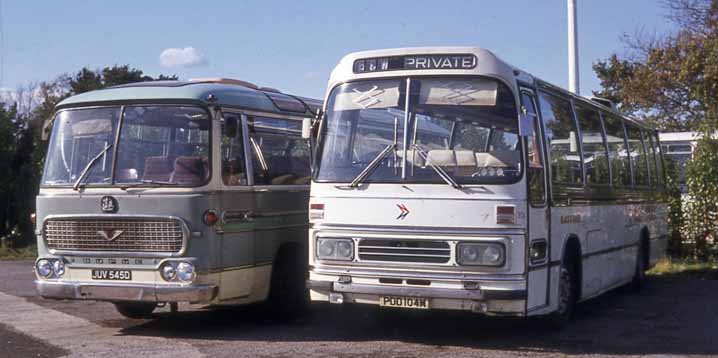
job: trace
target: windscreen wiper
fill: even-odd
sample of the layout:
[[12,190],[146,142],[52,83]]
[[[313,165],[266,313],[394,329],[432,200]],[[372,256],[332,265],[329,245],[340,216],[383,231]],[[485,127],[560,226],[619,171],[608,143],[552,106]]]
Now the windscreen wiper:
[[113,144],[107,144],[105,148],[96,155],[95,157],[91,159],[80,174],[73,186],[73,190],[78,191],[81,185],[82,181],[86,176],[89,172],[93,165],[111,148],[112,148]]
[[462,186],[455,181],[443,168],[432,163],[432,161],[428,159],[428,154],[421,148],[415,144],[412,148],[422,157],[426,164],[430,166],[445,182],[455,188],[462,188]]
[[368,164],[366,168],[355,177],[350,184],[350,187],[356,187],[364,180],[372,174],[383,160],[391,153],[395,150],[397,144],[390,144],[383,150]]
[[394,153],[394,160],[396,164],[396,151],[398,140],[398,118],[395,117],[394,124],[393,143],[384,148],[367,166],[367,167],[354,178],[350,184],[350,187],[356,187],[363,181],[373,173],[379,165],[390,153]]

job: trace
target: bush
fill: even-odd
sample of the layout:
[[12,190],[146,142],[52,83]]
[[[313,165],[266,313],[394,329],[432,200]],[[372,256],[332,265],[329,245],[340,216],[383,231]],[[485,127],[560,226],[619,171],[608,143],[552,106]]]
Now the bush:
[[713,121],[707,120],[703,126],[702,135],[699,139],[692,159],[686,167],[686,183],[688,191],[688,196],[684,203],[683,228],[686,238],[694,244],[692,255],[701,260],[707,260],[715,256],[716,240],[718,236],[718,141],[714,133],[716,127]]

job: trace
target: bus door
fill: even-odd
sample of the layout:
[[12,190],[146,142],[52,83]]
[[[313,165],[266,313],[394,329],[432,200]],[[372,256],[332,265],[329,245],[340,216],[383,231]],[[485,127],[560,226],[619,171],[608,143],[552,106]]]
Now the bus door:
[[221,283],[219,296],[220,300],[243,298],[252,293],[253,278],[251,269],[254,265],[255,235],[254,224],[252,218],[254,211],[254,203],[250,177],[247,168],[251,168],[251,163],[246,159],[249,152],[246,124],[246,116],[235,113],[224,112],[221,122],[221,136],[219,142],[219,149],[221,160],[222,189],[220,193],[220,220],[219,225],[221,236],[219,251],[221,273],[220,278]]
[[526,155],[527,162],[528,210],[528,249],[527,270],[528,274],[527,289],[528,293],[527,302],[527,312],[538,310],[548,305],[549,281],[549,232],[550,224],[549,205],[547,205],[547,182],[546,158],[540,121],[538,115],[534,92],[527,89],[522,89],[521,93],[522,109],[532,122],[534,132],[527,138]]

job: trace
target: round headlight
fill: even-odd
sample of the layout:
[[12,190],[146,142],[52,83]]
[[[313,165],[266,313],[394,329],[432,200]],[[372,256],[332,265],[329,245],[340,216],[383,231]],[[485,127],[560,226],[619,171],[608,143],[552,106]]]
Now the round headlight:
[[324,239],[326,240],[319,240],[318,255],[321,258],[329,258],[334,256],[334,255],[336,244],[334,240]]
[[61,259],[59,260],[54,261],[53,266],[53,271],[57,277],[60,277],[64,275],[65,271],[65,268],[64,263]]
[[176,277],[177,273],[176,269],[169,263],[168,263],[163,266],[161,270],[161,274],[164,280],[168,281],[172,281]]
[[485,263],[492,265],[499,265],[502,261],[502,253],[500,249],[495,246],[491,245],[486,247],[483,254],[483,259]]
[[461,254],[460,252],[461,260],[462,262],[466,262],[471,263],[476,261],[479,256],[479,254],[478,250],[475,246],[469,245],[463,245],[461,248]]
[[177,265],[177,276],[181,281],[186,282],[190,282],[194,280],[196,275],[195,272],[195,266],[190,263],[186,262],[182,262]]
[[352,258],[353,256],[353,244],[349,241],[339,241],[337,244],[337,256],[341,258]]
[[51,262],[46,259],[42,259],[37,262],[36,266],[37,272],[40,276],[47,278],[53,275],[53,266]]

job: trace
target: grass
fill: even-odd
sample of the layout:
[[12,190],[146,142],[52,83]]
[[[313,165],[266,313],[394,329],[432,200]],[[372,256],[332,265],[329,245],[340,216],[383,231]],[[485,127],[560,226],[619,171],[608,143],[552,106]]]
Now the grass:
[[718,279],[718,262],[714,261],[708,262],[699,261],[691,259],[680,259],[667,257],[662,259],[649,271],[647,273],[654,276],[683,276],[706,279]]
[[31,260],[37,258],[37,249],[34,245],[29,247],[19,248],[16,249],[0,247],[0,260]]

